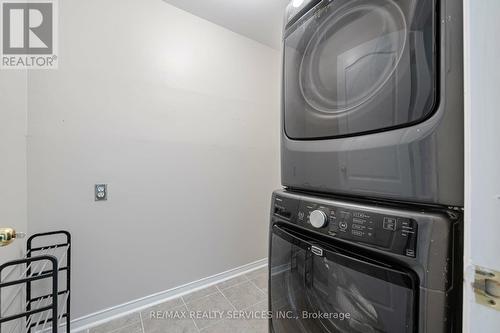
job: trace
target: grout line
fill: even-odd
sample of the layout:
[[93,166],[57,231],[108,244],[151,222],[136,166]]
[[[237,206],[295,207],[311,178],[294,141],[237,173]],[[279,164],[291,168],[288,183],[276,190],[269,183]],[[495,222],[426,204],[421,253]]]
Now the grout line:
[[233,304],[225,295],[222,291],[223,290],[218,289],[220,288],[216,286],[216,287],[223,296],[229,303],[233,308],[236,312],[237,311],[236,307]]
[[143,333],[145,333],[145,331],[142,315],[142,311],[139,312],[140,319],[142,330]]
[[[215,284],[212,286],[214,287],[218,290],[216,292],[197,298],[191,301],[192,302],[193,302],[219,294],[221,294],[229,303],[233,308],[235,311],[236,309],[232,303],[228,300],[222,292],[222,290]],[[194,320],[193,318],[193,321],[195,325],[199,332],[206,328],[216,324],[216,323],[226,320],[223,318],[210,323],[207,326],[202,329],[200,329]],[[189,312],[189,308],[187,304],[184,299],[184,296],[190,295],[188,294],[187,294],[181,297],[183,302],[188,310]],[[239,284],[248,282],[249,281],[244,281],[240,283]]]
[[266,298],[268,295],[268,293],[263,290],[256,285],[253,281],[254,280],[250,280],[250,284],[251,282],[258,290],[264,294],[264,296],[266,296],[264,299],[254,304],[243,309],[242,311],[244,311],[256,305],[265,301],[266,301]]
[[[240,310],[242,311],[245,311],[254,306],[267,301],[265,298],[264,300],[262,300],[256,303],[244,308],[245,309]],[[244,319],[247,320],[249,319]]]
[[[237,310],[235,307],[231,302],[224,294],[221,289],[217,286],[214,286],[218,289],[218,293],[220,293],[233,308],[236,312]],[[224,318],[219,319],[221,320],[216,320],[213,322],[209,322],[209,323],[206,327],[202,328],[205,329],[214,325],[220,322],[223,322],[227,320]],[[201,330],[200,331],[201,333]]]
[[266,292],[258,286],[257,285],[254,281],[255,280],[250,280],[250,284],[251,282],[258,290],[267,295],[268,293]]
[[[194,324],[196,329],[197,329],[198,332],[201,332],[201,330],[198,326],[196,322],[192,317],[191,320]],[[181,299],[185,307],[188,312],[190,311],[187,304],[182,296],[181,295]],[[211,295],[206,295],[209,296]]]
[[[245,309],[239,310],[241,311],[245,311],[254,306],[258,304],[266,301],[266,299],[263,299],[263,300],[256,302],[256,303],[244,308]],[[219,289],[221,293],[224,297],[231,305],[233,307],[235,311],[240,311],[236,309],[236,308],[228,298],[224,295],[223,291]],[[220,321],[218,321],[216,322],[211,324],[206,327],[210,327],[211,326]],[[238,319],[241,321],[247,321],[250,319]],[[256,286],[258,290],[263,292],[261,289]],[[247,280],[246,282],[242,282],[244,283],[248,282]],[[228,289],[232,287],[227,288]],[[224,321],[223,319],[222,321]],[[266,294],[267,296],[267,293]]]

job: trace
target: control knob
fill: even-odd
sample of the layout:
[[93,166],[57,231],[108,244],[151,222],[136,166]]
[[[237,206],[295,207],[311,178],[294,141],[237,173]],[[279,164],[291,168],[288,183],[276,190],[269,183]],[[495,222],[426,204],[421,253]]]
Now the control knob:
[[309,220],[312,226],[319,229],[324,227],[327,225],[328,219],[327,215],[322,211],[320,210],[314,210],[314,211],[310,213],[310,215]]

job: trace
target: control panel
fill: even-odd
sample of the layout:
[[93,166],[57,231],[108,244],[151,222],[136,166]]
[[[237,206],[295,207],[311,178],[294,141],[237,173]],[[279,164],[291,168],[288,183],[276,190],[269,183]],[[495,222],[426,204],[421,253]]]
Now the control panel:
[[406,217],[389,214],[374,212],[362,209],[353,209],[351,205],[328,205],[285,197],[276,196],[274,201],[273,212],[275,216],[294,224],[332,237],[377,247],[393,253],[415,258],[417,250],[417,238],[418,226],[416,221]]

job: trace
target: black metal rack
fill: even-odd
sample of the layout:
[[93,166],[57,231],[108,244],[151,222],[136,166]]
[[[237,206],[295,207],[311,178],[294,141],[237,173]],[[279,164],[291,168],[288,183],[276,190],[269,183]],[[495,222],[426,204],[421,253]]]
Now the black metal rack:
[[[8,262],[0,266],[0,333],[4,332],[3,326],[9,324],[9,329],[6,333],[31,333],[33,329],[39,331],[57,333],[60,326],[65,326],[66,333],[70,332],[71,247],[71,234],[66,231],[56,231],[36,234],[28,238],[25,258]],[[10,289],[10,299],[2,305],[2,291]],[[15,313],[9,313],[13,306],[20,302],[24,302],[20,306],[25,310]],[[10,275],[16,272],[23,272],[15,279],[9,280]],[[6,269],[11,270],[3,276]],[[25,298],[21,297],[24,290]]]

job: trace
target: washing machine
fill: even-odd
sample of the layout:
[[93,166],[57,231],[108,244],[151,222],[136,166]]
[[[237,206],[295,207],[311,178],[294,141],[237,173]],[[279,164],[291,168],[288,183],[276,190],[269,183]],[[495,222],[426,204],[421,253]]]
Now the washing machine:
[[462,268],[461,215],[453,210],[418,209],[365,202],[332,199],[282,191],[276,191],[273,196],[270,228],[269,279],[269,308],[273,315],[269,322],[271,333],[455,333],[461,332]]
[[462,0],[293,0],[288,7],[284,32],[282,110],[282,184],[287,188],[357,197],[383,199],[434,205],[463,207],[463,87]]

